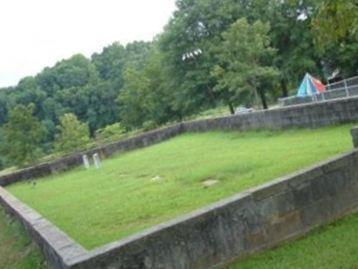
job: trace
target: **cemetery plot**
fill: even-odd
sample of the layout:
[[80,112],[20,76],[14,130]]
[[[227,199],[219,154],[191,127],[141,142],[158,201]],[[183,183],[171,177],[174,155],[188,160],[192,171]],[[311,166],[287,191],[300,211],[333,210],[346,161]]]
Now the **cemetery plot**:
[[70,171],[37,180],[35,185],[24,182],[9,186],[8,190],[52,222],[88,250],[124,237],[135,232],[170,219],[243,190],[305,167],[352,148],[351,138],[349,132],[351,125],[343,125],[318,129],[304,129],[275,132],[212,132],[196,134],[186,134],[147,148],[120,154],[110,159],[102,160],[99,169],[92,165],[89,170],[82,166]]

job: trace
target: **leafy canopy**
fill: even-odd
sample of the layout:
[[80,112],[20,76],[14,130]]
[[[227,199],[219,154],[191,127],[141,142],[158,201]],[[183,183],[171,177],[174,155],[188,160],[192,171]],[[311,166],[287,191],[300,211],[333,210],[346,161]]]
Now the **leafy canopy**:
[[89,141],[89,130],[88,125],[79,121],[75,115],[71,113],[67,113],[60,118],[60,124],[58,127],[59,133],[55,141],[55,151],[60,152],[67,153],[75,151],[84,147]]
[[358,40],[358,2],[355,0],[326,0],[321,2],[317,15],[313,21],[314,30],[316,34],[316,40],[320,46],[325,46],[332,42],[336,42],[345,38],[350,35],[354,37],[357,42]]
[[212,73],[217,79],[217,83],[214,89],[221,93],[226,102],[231,106],[250,102],[251,98],[263,90],[262,82],[277,78],[278,72],[274,67],[267,64],[268,60],[275,53],[274,49],[270,47],[270,40],[268,34],[270,28],[268,24],[257,21],[251,24],[244,18],[238,20],[230,26],[230,28],[222,34],[223,40],[219,46],[215,49],[217,57],[217,63],[213,69]]
[[3,127],[3,141],[1,150],[9,162],[20,166],[34,162],[41,154],[41,143],[45,137],[46,133],[44,128],[38,119],[33,116],[35,106],[31,104],[27,106],[21,105],[16,106],[13,110],[10,111],[9,120]]

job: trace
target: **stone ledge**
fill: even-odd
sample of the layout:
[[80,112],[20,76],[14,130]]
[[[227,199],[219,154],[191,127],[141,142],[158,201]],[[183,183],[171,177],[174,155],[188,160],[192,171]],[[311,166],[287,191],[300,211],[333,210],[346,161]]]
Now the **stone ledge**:
[[262,185],[237,194],[133,235],[90,251],[84,249],[56,227],[33,210],[22,203],[0,186],[0,201],[6,209],[20,220],[40,247],[53,268],[60,269],[141,268],[171,268],[175,269],[190,268],[213,268],[230,260],[246,256],[256,251],[276,245],[290,238],[294,238],[305,233],[318,225],[325,224],[358,208],[358,174],[356,170],[358,163],[358,149],[341,155]]
[[[341,205],[338,211],[326,210],[326,208],[333,207],[332,203],[337,203],[331,198],[332,193],[322,193],[318,200],[307,200],[302,204],[297,200],[280,201],[276,205],[270,204],[272,206],[278,206],[277,211],[265,211],[272,216],[267,223],[267,216],[261,216],[262,203],[257,205],[257,201],[276,199],[279,195],[267,189],[279,187],[280,193],[290,193],[289,182],[293,181],[309,182],[306,187],[310,188],[310,181],[326,176],[321,168],[332,165],[343,172],[348,168],[335,164],[351,158],[356,159],[357,152],[353,151],[328,160],[290,175],[278,179],[258,187],[253,188],[170,221],[156,226],[127,238],[96,249],[83,256],[79,256],[71,261],[71,268],[102,268],[98,265],[110,264],[119,268],[130,268],[124,266],[129,261],[132,266],[135,262],[125,255],[134,255],[138,259],[138,251],[161,246],[168,244],[165,248],[170,249],[174,247],[179,254],[168,252],[177,257],[174,261],[182,259],[191,259],[174,245],[190,245],[189,238],[193,238],[193,234],[199,234],[202,230],[194,227],[204,227],[216,222],[218,217],[223,222],[232,223],[223,225],[242,232],[242,236],[247,234],[245,241],[233,247],[237,257],[248,255],[254,251],[274,245],[282,241],[302,235],[318,225],[327,223],[355,209],[358,204],[358,196],[352,204]],[[221,264],[226,260],[233,259],[229,252],[227,256],[223,255],[223,260],[218,261],[214,259],[204,265],[196,265],[192,267],[187,264],[183,267],[177,266],[169,261],[162,267],[158,264],[154,268],[209,268],[217,264]],[[252,227],[240,228],[243,220],[254,217],[251,223]],[[156,258],[146,256],[141,259],[138,264],[147,260],[149,264],[154,265]],[[224,238],[213,240],[219,245],[226,244],[228,238]],[[340,189],[336,189],[334,194],[339,202]],[[348,187],[344,189],[358,194],[358,188],[352,189]],[[215,232],[210,232],[200,238],[204,240]],[[290,207],[282,205],[282,202],[297,204]],[[166,242],[176,239],[180,243]],[[351,181],[356,182],[358,178],[350,178]],[[251,212],[244,211],[251,207]],[[210,243],[206,242],[206,247],[210,246]],[[322,172],[316,173],[317,168]],[[194,259],[201,259],[200,255]],[[153,268],[148,266],[139,268]],[[311,213],[315,218],[309,217]],[[237,236],[236,240],[241,241]],[[220,242],[215,240],[225,240]],[[257,196],[261,199],[256,200]],[[259,220],[263,217],[266,219]]]
[[[358,205],[358,149],[248,190],[167,222],[91,251],[86,251],[55,226],[0,187],[0,201],[6,209],[22,222],[32,237],[39,245],[52,266],[57,269],[118,268],[171,268],[175,269],[190,268],[211,268],[231,260],[277,244],[290,238],[294,238],[305,233],[318,225],[322,225],[357,209]],[[279,129],[291,127],[315,127],[358,120],[358,98],[322,102],[318,104],[298,105],[293,107],[218,118],[184,123],[153,131],[89,151],[89,153],[98,152],[106,156],[119,152],[147,146],[164,140],[185,132],[204,131],[220,129],[248,130],[261,129]],[[0,185],[6,185],[23,180],[70,168],[81,163],[81,154],[76,154],[65,158],[0,177]]]
[[47,260],[48,260],[52,267],[57,269],[68,268],[68,262],[77,256],[79,256],[88,253],[83,247],[78,244],[67,235],[35,211],[21,202],[0,186],[0,204],[4,206],[5,210],[16,217],[25,227],[32,238],[39,246],[42,250]]
[[44,176],[49,174],[67,170],[82,164],[82,154],[89,154],[98,153],[104,157],[108,157],[116,153],[127,151],[148,146],[168,139],[186,132],[204,132],[212,130],[234,130],[243,131],[263,129],[274,130],[296,127],[311,128],[315,128],[330,125],[358,121],[358,97],[351,97],[353,98],[340,99],[308,104],[301,104],[289,107],[277,108],[264,111],[257,111],[246,114],[234,115],[185,122],[147,132],[139,135],[115,142],[81,153],[74,154],[54,161],[23,169],[6,175],[0,176],[0,186],[5,186],[18,181],[28,180]]

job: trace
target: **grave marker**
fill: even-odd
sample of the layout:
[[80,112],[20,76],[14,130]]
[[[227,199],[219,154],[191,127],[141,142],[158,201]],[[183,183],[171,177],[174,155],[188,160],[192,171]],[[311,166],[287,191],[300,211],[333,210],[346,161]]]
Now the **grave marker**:
[[82,156],[83,163],[86,169],[89,169],[90,167],[88,156],[85,154],[83,155]]
[[101,163],[98,153],[94,153],[96,154],[93,154],[93,159],[95,167],[98,169],[101,167]]

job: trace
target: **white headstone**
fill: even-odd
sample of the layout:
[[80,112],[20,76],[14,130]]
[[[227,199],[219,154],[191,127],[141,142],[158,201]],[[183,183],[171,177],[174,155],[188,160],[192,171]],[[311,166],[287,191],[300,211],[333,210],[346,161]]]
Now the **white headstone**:
[[101,163],[98,153],[94,153],[96,154],[93,154],[93,159],[95,167],[98,169],[101,167]]
[[82,156],[83,163],[86,169],[89,169],[90,167],[88,156],[85,154],[83,155]]

